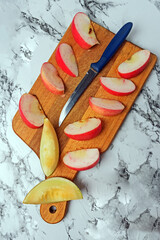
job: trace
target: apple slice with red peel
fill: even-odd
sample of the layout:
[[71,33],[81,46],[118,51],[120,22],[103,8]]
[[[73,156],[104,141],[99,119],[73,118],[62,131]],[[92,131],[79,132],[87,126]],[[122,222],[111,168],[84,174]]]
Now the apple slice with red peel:
[[103,88],[108,92],[114,95],[121,96],[123,96],[128,95],[135,91],[136,87],[134,83],[130,80],[122,78],[103,77],[100,77],[100,82]]
[[89,169],[93,167],[99,162],[100,156],[99,150],[97,148],[93,148],[91,149],[84,149],[78,150],[71,152],[66,153],[64,157],[63,156],[63,161],[65,165],[72,169],[80,171]]
[[116,100],[112,100],[103,98],[90,97],[89,99],[89,103],[92,109],[96,112],[102,115],[107,116],[111,116],[116,115],[122,112],[124,109],[125,108],[123,104],[120,102]]
[[89,18],[86,14],[82,12],[78,12],[74,17],[71,26],[72,33],[75,40],[80,46],[81,47],[85,49],[88,49],[97,44],[99,44],[99,43],[96,37],[93,27]]
[[69,44],[65,43],[61,43],[58,47],[56,51],[56,59],[57,63],[62,70],[71,76],[76,77],[78,76],[78,68],[75,56],[72,48]]
[[131,78],[136,76],[143,71],[149,62],[150,56],[150,51],[146,50],[140,50],[131,56],[131,58],[125,61],[119,65],[118,69],[118,73],[119,73],[121,77],[127,78]]
[[45,62],[45,64],[44,62],[41,68],[41,77],[44,84],[47,89],[51,92],[55,94],[61,95],[64,94],[64,85],[62,79],[59,77],[57,69],[50,63],[49,62]]
[[23,202],[25,204],[42,204],[59,202],[64,201],[74,200],[83,198],[82,194],[79,188],[71,181],[65,178],[61,177],[51,177],[53,178],[49,178],[43,181],[38,184],[32,189],[30,191],[26,196]]
[[64,130],[64,133],[69,137],[76,140],[88,140],[97,136],[101,131],[102,127],[101,120],[97,118],[89,118],[87,119],[78,121],[68,125]]
[[44,122],[45,115],[41,106],[37,98],[34,96],[28,93],[26,93],[22,95],[19,102],[19,112],[22,119],[28,127],[33,128],[38,128],[42,126]]

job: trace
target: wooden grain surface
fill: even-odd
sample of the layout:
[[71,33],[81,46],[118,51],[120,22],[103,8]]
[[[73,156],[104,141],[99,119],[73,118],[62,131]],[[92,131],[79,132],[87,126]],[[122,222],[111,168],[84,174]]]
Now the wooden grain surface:
[[[65,120],[59,128],[58,123],[60,113],[65,103],[85,74],[88,70],[92,62],[98,61],[103,52],[113,37],[113,33],[93,22],[93,26],[100,44],[93,47],[89,50],[82,49],[74,40],[71,31],[71,25],[67,30],[60,43],[65,42],[71,45],[75,53],[78,64],[79,72],[79,76],[75,78],[68,75],[61,70],[58,66],[55,59],[55,50],[49,60],[57,69],[61,78],[63,79],[65,86],[65,96],[57,96],[48,91],[43,84],[40,75],[36,80],[30,91],[31,94],[36,95],[39,100],[46,115],[54,126],[58,136],[60,147],[60,159],[58,167],[51,177],[56,176],[66,177],[72,181],[76,175],[77,171],[69,169],[63,164],[62,159],[66,152],[84,148],[88,148],[97,147],[102,152],[106,151],[124,120],[147,78],[148,77],[156,62],[157,57],[153,54],[151,54],[150,62],[144,71],[136,77],[131,79],[136,84],[136,88],[135,92],[127,96],[114,96],[106,92],[100,85],[99,78],[100,76],[119,77],[117,70],[118,65],[125,60],[129,58],[132,54],[141,49],[141,48],[127,41],[125,41],[117,52],[110,61],[99,74],[80,98]],[[68,124],[78,120],[87,118],[90,117],[98,117],[102,119],[103,128],[100,134],[96,138],[85,141],[78,141],[67,138],[63,131]],[[14,131],[37,155],[39,158],[40,141],[41,137],[42,127],[38,129],[32,129],[26,126],[22,120],[21,120],[18,110],[13,119],[12,125]],[[119,100],[125,105],[125,110],[120,114],[116,116],[104,117],[94,112],[89,105],[89,96],[93,96]],[[57,210],[54,214],[50,212],[50,208],[53,204],[45,204],[41,205],[40,210],[41,215],[44,220],[49,223],[56,223],[62,220],[65,214],[66,208],[66,202],[55,203]]]

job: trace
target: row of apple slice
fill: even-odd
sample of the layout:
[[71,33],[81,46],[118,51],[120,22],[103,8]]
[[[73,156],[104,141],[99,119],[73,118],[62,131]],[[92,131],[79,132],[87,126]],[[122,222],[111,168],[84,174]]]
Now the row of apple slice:
[[[44,120],[46,117],[37,98],[30,94],[26,94],[26,93],[21,96],[19,103],[19,112],[22,119],[26,124],[28,126],[32,128],[37,128],[41,127],[44,123]],[[74,139],[82,140],[86,140],[91,138],[94,128],[94,134],[98,135],[100,133],[101,129],[101,123],[100,119],[92,118],[91,118],[84,121],[84,120],[79,121],[69,125],[64,130],[65,134]],[[105,99],[103,98],[90,97],[89,99],[89,103],[92,109],[96,112],[100,114],[105,116],[109,116],[116,115],[123,111],[124,107],[124,105],[120,102],[116,100]],[[85,132],[88,128],[88,133],[86,134]],[[76,130],[79,133],[75,134]]]
[[[101,129],[101,120],[95,118],[86,120],[82,120],[68,125],[64,130],[65,134],[69,137],[73,139],[80,140],[85,140],[90,139],[96,136],[100,133]],[[124,72],[120,75],[125,76],[132,77],[136,75],[142,71],[148,63],[150,56],[150,52],[146,50],[142,50],[133,55],[131,59],[127,61],[120,65],[118,70]],[[134,83],[128,79],[124,79],[101,77],[100,82],[104,89],[110,93],[114,95],[122,96],[127,95],[133,92],[136,87]],[[118,101],[114,100],[104,99],[100,98],[90,97],[89,99],[89,103],[93,110],[105,116],[118,114],[123,111],[124,105]],[[84,152],[91,151],[92,155],[93,148],[89,150],[81,150],[66,154],[66,155],[63,159],[64,163],[69,167],[78,170],[82,170],[87,169],[87,165],[85,168],[83,161],[85,158],[82,157],[82,160],[79,162],[76,157],[78,154],[80,160],[80,153],[83,157]],[[100,158],[93,157],[93,163],[90,162],[88,168],[96,165]],[[134,67],[133,64],[129,64],[136,59],[136,58],[140,60],[140,64]],[[129,73],[125,72],[128,64]],[[87,159],[91,159],[88,154]],[[96,154],[92,156],[97,156]],[[95,151],[98,149],[94,149]],[[86,163],[89,161],[85,161]]]
[[[129,78],[137,76],[140,72],[142,72],[147,65],[149,61],[150,57],[150,52],[147,50],[141,50],[132,55],[132,57],[119,65],[118,70],[118,72],[122,78],[123,79],[115,78],[107,78],[101,77],[100,80],[102,86],[110,93],[116,95],[125,95],[129,94],[135,90],[135,88],[134,83],[129,80],[124,78]],[[61,68],[61,69],[67,73],[72,76],[78,76],[78,69],[75,56],[74,55],[72,48],[68,44],[64,43],[60,44],[56,51],[56,59],[58,64]],[[44,84],[48,90],[55,94],[63,94],[64,92],[64,85],[63,81],[58,74],[57,70],[51,63],[47,62],[42,65],[41,72],[41,77]]]
[[[100,82],[102,86],[103,86],[105,90],[114,95],[123,96],[123,95],[127,95],[131,93],[135,90],[135,84],[130,80],[129,80],[122,78],[100,77]],[[50,63],[47,62],[43,64],[41,70],[41,74],[42,80],[44,84],[48,89],[50,91],[56,94],[63,94],[64,92],[64,85],[62,79],[59,77],[58,72],[54,66]]]
[[[19,111],[22,118],[27,125],[32,128],[36,128],[42,126],[44,121],[45,115],[37,98],[34,96],[30,94],[23,94],[20,99],[19,104]],[[110,93],[115,95],[122,96],[127,95],[131,93],[136,89],[135,85],[132,81],[125,79],[113,78],[105,77],[101,77],[100,82],[104,89]],[[118,101],[116,100],[104,99],[92,97],[89,98],[89,103],[92,109],[102,115],[107,116],[115,115],[120,113],[124,109],[124,105]],[[52,64],[48,63],[44,63],[42,67],[42,74],[44,83],[47,84],[50,89],[52,88],[52,91],[62,93],[64,90],[59,77],[56,75],[57,80],[57,84],[50,83],[47,79],[53,80],[51,72],[55,72],[55,74],[57,74],[56,70]]]

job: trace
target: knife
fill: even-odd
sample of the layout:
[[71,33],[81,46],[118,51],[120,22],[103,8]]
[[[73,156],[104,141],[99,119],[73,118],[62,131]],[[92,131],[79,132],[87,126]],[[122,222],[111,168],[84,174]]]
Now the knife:
[[64,106],[61,112],[59,119],[59,126],[60,126],[75,104],[78,100],[79,98],[86,89],[90,84],[93,80],[107,63],[108,63],[112,56],[113,56],[120,46],[124,41],[129,33],[133,25],[133,23],[132,22],[128,22],[120,29],[110,42],[103,53],[99,61],[95,63],[91,63],[90,69],[89,70],[81,81],[76,88]]

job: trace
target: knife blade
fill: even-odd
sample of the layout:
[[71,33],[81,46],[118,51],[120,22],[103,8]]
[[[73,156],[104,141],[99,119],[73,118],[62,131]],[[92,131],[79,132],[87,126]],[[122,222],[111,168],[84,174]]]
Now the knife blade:
[[120,29],[110,42],[103,53],[99,61],[95,63],[91,63],[90,69],[88,71],[84,77],[78,85],[64,106],[61,112],[59,119],[59,126],[60,126],[75,104],[78,100],[82,94],[90,84],[97,75],[108,62],[118,49],[122,43],[123,43],[130,31],[133,25],[133,23],[132,22],[128,22]]

